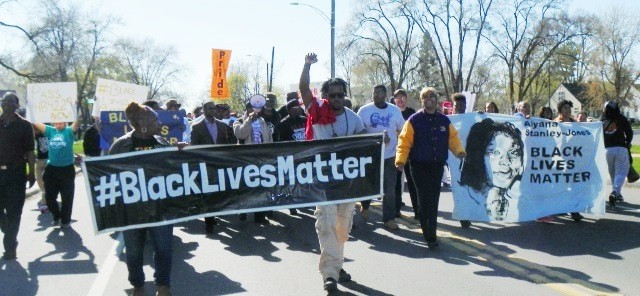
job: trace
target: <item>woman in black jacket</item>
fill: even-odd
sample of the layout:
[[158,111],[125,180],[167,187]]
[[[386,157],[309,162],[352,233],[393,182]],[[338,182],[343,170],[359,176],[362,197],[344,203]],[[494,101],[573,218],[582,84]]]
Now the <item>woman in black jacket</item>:
[[630,164],[628,150],[631,146],[633,134],[630,124],[626,118],[620,112],[618,102],[610,101],[605,104],[603,114],[600,120],[603,122],[604,134],[604,143],[606,150],[606,157],[613,189],[609,197],[609,204],[614,207],[616,202],[622,202],[623,198],[621,194],[621,190],[628,172]]

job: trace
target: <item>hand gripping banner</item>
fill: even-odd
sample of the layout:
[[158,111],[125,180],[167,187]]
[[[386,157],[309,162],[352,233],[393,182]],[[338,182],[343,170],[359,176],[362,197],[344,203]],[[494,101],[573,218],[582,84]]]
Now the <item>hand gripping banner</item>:
[[96,233],[163,225],[205,217],[360,201],[382,197],[383,142],[382,134],[370,134],[332,139],[301,142],[286,142],[251,145],[215,145],[186,147],[181,151],[174,147],[127,153],[87,159],[82,165]]

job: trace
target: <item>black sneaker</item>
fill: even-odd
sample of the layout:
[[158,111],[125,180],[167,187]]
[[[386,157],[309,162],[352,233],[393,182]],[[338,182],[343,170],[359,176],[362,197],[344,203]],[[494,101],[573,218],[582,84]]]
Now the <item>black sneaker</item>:
[[615,196],[616,202],[624,202],[623,196],[621,194],[618,194]]
[[336,280],[330,277],[328,277],[328,278],[324,280],[324,290],[327,291],[336,291],[337,289],[337,284]]
[[580,221],[584,218],[580,213],[574,212],[575,213],[571,213],[571,218],[577,223],[582,222]]
[[435,240],[433,241],[427,241],[427,246],[428,248],[433,250],[434,249],[438,247],[439,245],[437,241]]
[[461,227],[465,228],[469,228],[471,226],[471,222],[468,220],[460,220]]
[[214,232],[214,224],[212,223],[208,223],[206,220],[205,222],[205,233],[210,234]]
[[254,223],[257,224],[266,225],[270,224],[270,221],[265,217],[260,218],[254,219]]
[[341,282],[347,282],[351,281],[351,275],[347,273],[344,269],[341,269],[339,272],[339,276],[338,281]]
[[616,196],[615,192],[612,192],[609,196],[609,204],[611,207],[615,207],[616,201]]

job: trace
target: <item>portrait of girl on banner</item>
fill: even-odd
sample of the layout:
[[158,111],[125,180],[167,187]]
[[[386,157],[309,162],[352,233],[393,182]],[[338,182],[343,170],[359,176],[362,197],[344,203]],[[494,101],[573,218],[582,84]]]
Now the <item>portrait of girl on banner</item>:
[[520,185],[524,167],[524,146],[521,135],[521,131],[510,122],[498,123],[489,118],[474,124],[471,128],[467,138],[474,140],[468,141],[465,149],[468,156],[463,160],[459,183],[477,205],[483,205],[489,220],[499,221],[508,220],[518,220],[518,201],[520,194]]

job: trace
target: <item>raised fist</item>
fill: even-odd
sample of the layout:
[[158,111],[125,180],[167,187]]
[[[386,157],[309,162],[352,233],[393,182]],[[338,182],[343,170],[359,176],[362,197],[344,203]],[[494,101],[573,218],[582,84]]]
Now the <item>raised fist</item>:
[[316,63],[318,61],[317,59],[317,55],[314,53],[308,53],[305,57],[305,63],[310,64]]

